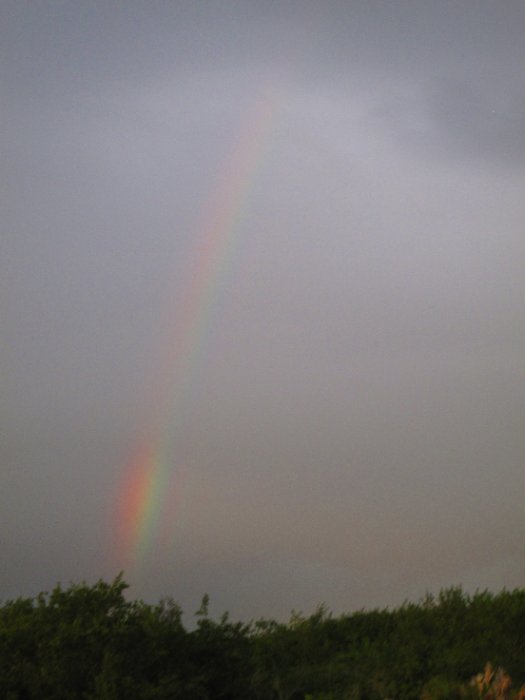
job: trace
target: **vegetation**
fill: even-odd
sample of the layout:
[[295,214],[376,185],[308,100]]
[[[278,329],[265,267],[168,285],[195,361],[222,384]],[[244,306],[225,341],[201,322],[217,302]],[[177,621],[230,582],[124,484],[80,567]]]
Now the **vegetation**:
[[457,587],[445,590],[435,597],[428,595],[417,604],[407,603],[394,610],[361,611],[334,617],[322,607],[309,617],[293,614],[288,624],[265,619],[250,623],[231,622],[226,614],[216,621],[209,618],[207,596],[203,599],[194,630],[183,627],[181,609],[170,599],[155,605],[125,600],[126,583],[119,577],[111,583],[79,584],[64,590],[60,586],[33,599],[20,598],[0,605],[0,697],[9,700],[304,700],[456,699],[525,700],[525,659],[525,589],[495,594],[483,592],[470,596]]

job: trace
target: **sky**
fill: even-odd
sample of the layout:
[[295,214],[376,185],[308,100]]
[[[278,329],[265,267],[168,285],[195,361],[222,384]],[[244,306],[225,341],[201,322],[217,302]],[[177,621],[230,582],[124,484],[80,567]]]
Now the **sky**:
[[525,226],[525,3],[521,0],[200,1],[100,2],[4,0],[0,12],[1,165],[0,320],[2,329],[0,427],[0,599],[34,595],[59,583],[110,580],[123,569],[131,597],[154,602],[171,595],[190,616],[208,592],[213,614],[228,610],[235,619],[286,618],[293,609],[309,613],[322,602],[335,612],[398,605],[455,584],[469,591],[523,587],[525,574]]

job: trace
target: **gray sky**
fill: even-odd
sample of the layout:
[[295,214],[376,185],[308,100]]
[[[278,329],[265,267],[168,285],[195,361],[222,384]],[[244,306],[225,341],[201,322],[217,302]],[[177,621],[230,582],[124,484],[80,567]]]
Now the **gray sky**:
[[[524,585],[525,403],[525,236],[525,3],[520,0],[372,0],[336,2],[86,2],[5,0],[0,11],[2,185],[1,270],[1,475],[0,598],[31,595],[63,582],[113,577],[125,565],[115,532],[122,479],[140,436],[155,414],[159,375],[175,407],[158,418],[177,489],[172,536],[168,546],[151,537],[141,565],[125,573],[134,596],[153,601],[170,594],[190,613],[208,591],[214,611],[230,610],[234,617],[285,617],[292,608],[308,612],[321,601],[336,611],[396,604],[452,584],[496,590]],[[169,339],[181,323],[185,285],[202,233],[202,219],[258,100],[272,94],[273,113],[257,165],[250,171],[235,243],[215,290],[193,369],[184,386],[169,376]]]

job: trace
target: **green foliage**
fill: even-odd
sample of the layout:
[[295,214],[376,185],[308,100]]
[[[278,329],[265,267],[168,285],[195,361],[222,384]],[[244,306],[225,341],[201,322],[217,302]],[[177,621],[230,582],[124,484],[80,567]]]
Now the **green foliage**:
[[59,585],[49,594],[40,594],[35,600],[21,599],[4,605],[0,613],[0,657],[2,661],[0,672],[0,686],[6,696],[10,693],[15,697],[67,700],[80,697],[87,688],[104,655],[106,648],[125,616],[128,605],[123,598],[123,592],[127,586],[119,576],[111,585],[100,581],[92,587],[84,585],[75,585],[65,592]]
[[[192,632],[184,629],[180,607],[170,598],[152,606],[140,601],[127,601],[124,596],[127,585],[119,575],[112,583],[78,584],[65,589],[60,586],[33,599],[19,599],[0,604],[0,697],[9,700],[272,700],[383,700],[390,697],[406,700],[467,700],[492,697],[525,697],[509,690],[511,676],[516,687],[525,682],[525,589],[495,595],[484,591],[468,597],[460,588],[450,588],[434,596],[428,594],[417,604],[407,603],[395,610],[360,611],[334,618],[322,606],[309,616],[293,613],[287,624],[265,619],[248,625],[231,622],[226,613],[217,621],[209,617],[209,597],[204,595]],[[501,671],[479,674],[489,658]]]

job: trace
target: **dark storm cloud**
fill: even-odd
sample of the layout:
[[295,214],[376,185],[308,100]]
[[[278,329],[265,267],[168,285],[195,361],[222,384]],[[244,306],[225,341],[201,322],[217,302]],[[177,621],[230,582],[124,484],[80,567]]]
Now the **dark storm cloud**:
[[[350,92],[366,83],[371,99],[369,118],[390,130],[393,136],[408,147],[417,149],[423,157],[440,150],[445,158],[470,157],[482,165],[485,159],[505,165],[522,166],[524,161],[525,103],[524,55],[521,45],[521,33],[525,20],[524,3],[477,3],[475,11],[471,3],[371,3],[342,9],[318,20],[323,29],[313,36],[312,43],[316,50],[306,60],[309,69],[304,82],[317,83],[316,89],[340,95],[345,88]],[[324,59],[315,63],[320,53]]]
[[435,117],[438,125],[438,135],[447,145],[450,150],[454,149],[459,156],[470,157],[482,163],[486,158],[504,165],[508,163],[522,168],[525,164],[525,85],[513,84],[509,80],[507,85],[496,83],[489,86],[482,84],[474,85],[457,81],[437,86],[431,98],[431,115]]
[[192,115],[200,113],[192,101],[214,91],[232,104],[227,88],[238,81],[243,84],[286,70],[303,90],[341,94],[365,83],[372,97],[370,119],[381,118],[396,137],[423,151],[439,148],[451,154],[460,152],[475,159],[522,163],[523,157],[523,133],[525,90],[521,28],[525,22],[525,12],[522,2],[479,2],[474,10],[468,2],[424,3],[420,2],[332,4],[330,12],[322,12],[314,5],[289,3],[277,7],[247,3],[172,5],[160,3],[152,13],[139,2],[120,7],[41,5],[33,8],[21,2],[6,7],[4,80],[14,95],[25,93],[35,110],[44,112],[62,102],[69,113],[85,113],[104,100],[105,109],[121,105],[133,113],[134,105],[125,104],[128,88],[148,90],[150,82],[172,82],[181,103],[192,104]]

